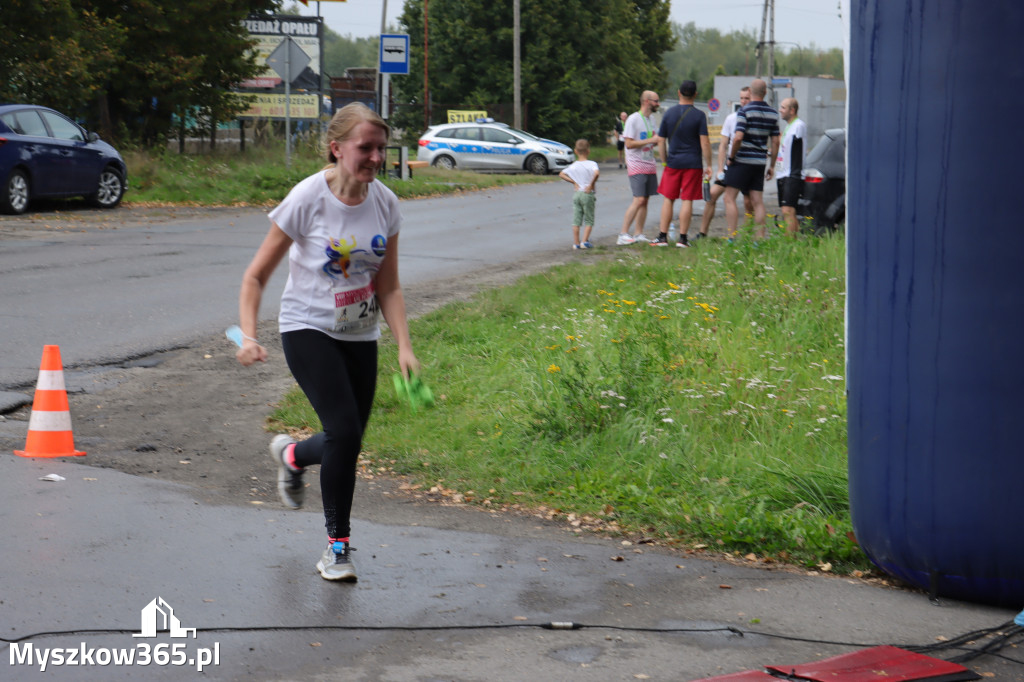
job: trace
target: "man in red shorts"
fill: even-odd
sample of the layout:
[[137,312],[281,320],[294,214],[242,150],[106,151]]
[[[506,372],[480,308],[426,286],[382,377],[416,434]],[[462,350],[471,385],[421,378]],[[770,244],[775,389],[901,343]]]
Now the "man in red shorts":
[[662,120],[658,133],[660,155],[666,166],[657,191],[665,198],[661,208],[660,233],[657,239],[651,242],[652,246],[668,246],[668,231],[672,216],[674,200],[681,199],[679,219],[679,238],[676,246],[685,248],[689,245],[687,235],[692,217],[693,201],[703,199],[702,181],[711,178],[711,147],[708,135],[706,115],[693,105],[697,89],[695,81],[687,80],[682,82],[678,90],[679,104],[668,110]]

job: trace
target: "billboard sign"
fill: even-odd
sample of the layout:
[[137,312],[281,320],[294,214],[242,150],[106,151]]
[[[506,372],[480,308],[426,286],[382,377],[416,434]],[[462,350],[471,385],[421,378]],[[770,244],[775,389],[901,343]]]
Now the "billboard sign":
[[[257,43],[254,48],[258,63],[264,67],[262,72],[255,77],[239,84],[238,89],[242,91],[269,90],[283,92],[285,87],[284,78],[286,60],[290,59],[292,68],[291,92],[302,90],[319,93],[321,89],[323,23],[321,17],[306,17],[286,15],[251,15],[245,22],[246,28]],[[299,69],[295,64],[304,62],[303,66]]]
[[289,102],[284,93],[276,93],[268,92],[262,93],[252,92],[250,93],[237,93],[237,96],[247,102],[248,108],[238,118],[253,119],[286,119],[286,113],[290,113],[290,119],[317,119],[320,115],[322,102],[319,94],[299,94],[291,93]]

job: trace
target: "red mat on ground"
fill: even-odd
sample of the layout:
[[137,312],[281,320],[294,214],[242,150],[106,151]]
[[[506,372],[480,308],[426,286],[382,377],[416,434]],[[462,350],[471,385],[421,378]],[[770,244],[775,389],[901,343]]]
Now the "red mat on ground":
[[978,674],[958,664],[911,652],[891,646],[879,646],[810,663],[791,666],[766,666],[767,670],[777,672],[776,676],[760,671],[748,671],[710,678],[702,678],[691,682],[778,682],[782,679],[815,682],[899,682],[925,681],[932,682],[956,682],[981,679]]
[[890,646],[879,646],[810,663],[793,666],[765,666],[768,670],[801,679],[817,682],[878,682],[881,678],[887,682],[907,682],[919,680],[934,682],[955,682],[980,679],[979,675],[961,665]]
[[760,671],[747,671],[711,678],[702,678],[690,682],[709,682],[711,681],[718,682],[779,682],[779,678]]

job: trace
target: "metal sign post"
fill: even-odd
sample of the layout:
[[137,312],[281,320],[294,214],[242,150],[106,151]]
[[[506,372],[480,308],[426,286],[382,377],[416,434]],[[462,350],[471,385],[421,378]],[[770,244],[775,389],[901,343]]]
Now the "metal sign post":
[[285,36],[285,38],[281,43],[267,58],[266,63],[281,77],[285,84],[286,155],[286,163],[290,168],[291,156],[290,115],[290,85],[293,79],[293,73],[301,73],[311,60],[308,54],[289,36]]

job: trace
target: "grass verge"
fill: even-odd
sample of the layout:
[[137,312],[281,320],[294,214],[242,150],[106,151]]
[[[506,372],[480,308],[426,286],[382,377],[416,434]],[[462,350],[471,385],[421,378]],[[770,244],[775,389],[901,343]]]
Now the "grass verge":
[[[307,145],[295,150],[290,167],[285,163],[285,154],[278,150],[255,147],[242,154],[236,151],[183,155],[171,152],[158,153],[138,151],[127,152],[125,156],[129,172],[129,187],[124,200],[127,205],[166,204],[205,206],[271,205],[279,203],[295,184],[323,167],[325,163],[314,150]],[[450,194],[464,191],[509,185],[557,180],[557,175],[539,176],[524,174],[488,174],[466,171],[425,168],[415,169],[411,179],[380,178],[401,198],[409,198]]]
[[[413,484],[475,505],[520,507],[553,517],[565,517],[579,527],[641,535],[663,543],[718,550],[844,573],[871,569],[853,539],[847,492],[843,329],[845,248],[842,237],[789,239],[779,235],[755,245],[747,233],[734,243],[710,239],[689,250],[599,246],[582,261],[527,278],[515,286],[485,292],[410,322],[414,345],[439,404],[415,415],[396,398],[387,376],[397,368],[394,344],[382,343],[380,389],[365,444],[368,466],[409,476]],[[296,388],[272,417],[272,428],[319,428],[317,419]]]

